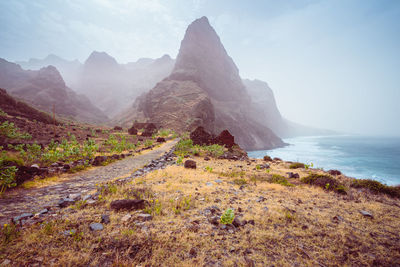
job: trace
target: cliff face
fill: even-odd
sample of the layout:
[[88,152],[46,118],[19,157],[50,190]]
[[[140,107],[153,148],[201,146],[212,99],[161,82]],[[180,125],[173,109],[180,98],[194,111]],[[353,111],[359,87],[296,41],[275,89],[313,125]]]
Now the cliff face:
[[234,136],[240,146],[249,150],[273,148],[284,145],[281,139],[274,134],[264,123],[260,123],[253,115],[258,113],[253,107],[254,105],[243,84],[237,67],[227,53],[214,29],[210,25],[206,17],[202,17],[190,24],[183,39],[175,65],[171,75],[159,83],[148,93],[138,98],[131,109],[127,111],[119,122],[128,124],[135,120],[145,120],[158,123],[164,127],[173,125],[175,130],[184,131],[190,131],[201,125],[208,131],[218,133],[224,129],[228,129]]
[[43,111],[52,112],[54,104],[57,115],[87,122],[97,123],[106,121],[108,118],[85,97],[77,94],[65,85],[65,82],[56,68],[52,66],[45,67],[37,71],[25,71],[18,65],[1,59],[0,64],[0,69],[6,70],[0,76],[0,86],[8,91],[11,95],[19,97],[31,105]]

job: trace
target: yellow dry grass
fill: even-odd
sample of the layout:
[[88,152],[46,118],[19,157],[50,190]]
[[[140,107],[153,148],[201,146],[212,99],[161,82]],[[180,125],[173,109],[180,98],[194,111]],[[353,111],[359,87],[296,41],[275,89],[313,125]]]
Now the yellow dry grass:
[[[341,195],[299,183],[296,178],[289,181],[296,186],[288,187],[267,182],[261,179],[274,173],[284,175],[290,170],[286,162],[272,163],[270,171],[256,170],[256,165],[265,163],[260,160],[249,164],[239,161],[216,160],[206,161],[196,157],[197,170],[174,165],[162,170],[155,171],[126,184],[111,183],[103,186],[99,202],[93,206],[82,207],[78,204],[73,207],[73,212],[66,210],[49,222],[23,229],[19,236],[0,248],[0,260],[9,259],[14,265],[27,265],[37,263],[45,265],[76,266],[201,266],[205,265],[240,266],[356,266],[376,265],[385,266],[400,264],[400,202],[382,195],[369,195],[350,189],[347,195]],[[230,207],[243,220],[254,220],[254,225],[249,223],[233,231],[223,230],[211,224],[205,210],[211,206],[217,206],[222,212]],[[153,220],[141,223],[136,219],[139,212],[115,212],[108,207],[112,200],[141,196],[153,204],[145,210],[153,215]],[[89,223],[100,222],[101,214],[109,214],[112,222],[99,232],[90,232]],[[321,170],[295,170],[302,177],[312,172],[322,173]],[[359,210],[366,210],[375,215],[373,219],[362,216]],[[242,188],[234,182],[239,177],[247,182]],[[73,229],[77,232],[71,236],[64,236],[61,232]],[[125,222],[121,219],[128,213],[133,217]]]

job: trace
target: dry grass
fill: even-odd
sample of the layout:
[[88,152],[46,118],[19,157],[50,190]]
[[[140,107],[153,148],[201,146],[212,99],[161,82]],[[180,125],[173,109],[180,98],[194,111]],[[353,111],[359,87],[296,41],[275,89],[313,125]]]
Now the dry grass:
[[[202,266],[206,264],[220,264],[224,266],[263,266],[267,265],[284,266],[355,266],[373,265],[386,266],[400,264],[400,208],[399,201],[383,195],[369,195],[350,188],[347,195],[342,195],[316,187],[302,184],[298,179],[287,179],[293,186],[285,186],[267,182],[273,174],[285,176],[290,170],[285,162],[271,164],[271,171],[256,170],[255,165],[263,162],[257,161],[248,166],[245,162],[221,160],[205,161],[196,157],[197,170],[186,169],[182,166],[172,166],[141,177],[128,184],[109,184],[103,186],[101,200],[94,206],[75,206],[72,212],[66,210],[49,222],[22,229],[18,237],[7,243],[3,243],[0,249],[0,263],[5,259],[10,259],[13,265],[27,265],[37,263],[45,265],[78,266],[96,265],[107,266]],[[232,207],[236,215],[246,220],[254,220],[255,225],[247,224],[231,232],[216,227],[210,223],[204,211],[209,206],[216,206],[222,211]],[[108,206],[113,199],[142,197],[152,204],[145,211],[154,215],[151,221],[141,223],[136,220],[137,212],[114,212]],[[110,214],[111,221],[102,232],[90,232],[89,223],[100,222],[101,214]],[[322,170],[298,170],[301,178],[313,173],[322,173]],[[373,219],[362,216],[358,210],[366,210],[375,215]],[[235,178],[245,180],[244,189],[234,183]],[[61,233],[75,228],[76,233],[71,236],[65,236]],[[338,177],[342,184],[350,184],[346,177]],[[124,223],[121,219],[128,213],[133,217]]]

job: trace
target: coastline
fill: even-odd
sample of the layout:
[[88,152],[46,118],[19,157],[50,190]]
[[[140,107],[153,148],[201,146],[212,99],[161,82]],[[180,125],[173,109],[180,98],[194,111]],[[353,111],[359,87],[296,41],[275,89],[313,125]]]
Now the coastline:
[[290,144],[286,147],[267,150],[248,151],[249,157],[256,158],[261,158],[265,155],[281,158],[283,160],[301,162],[308,164],[313,164],[315,168],[330,169],[337,169],[344,173],[346,176],[359,179],[372,179],[390,185],[396,185],[400,184],[400,169],[395,162],[400,160],[400,138],[396,137],[378,137],[345,134],[341,135],[317,136],[308,136],[284,139],[285,142]]

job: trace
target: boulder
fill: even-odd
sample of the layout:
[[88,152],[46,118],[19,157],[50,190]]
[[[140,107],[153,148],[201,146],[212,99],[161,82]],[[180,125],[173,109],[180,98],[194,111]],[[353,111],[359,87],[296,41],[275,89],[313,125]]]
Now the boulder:
[[141,199],[137,200],[138,199],[124,199],[120,200],[116,200],[111,202],[110,206],[112,209],[117,211],[122,210],[135,210],[144,209],[146,204],[146,201]]
[[342,171],[336,170],[329,170],[328,172],[329,174],[335,176],[343,174],[340,172]]
[[271,157],[267,155],[263,157],[263,160],[266,161],[273,161]]
[[113,130],[118,131],[122,131],[123,129],[123,128],[119,126],[115,126],[113,129]]
[[100,166],[103,162],[107,160],[107,156],[97,156],[94,158],[93,165],[96,166]]
[[196,169],[196,162],[193,160],[186,160],[184,164],[184,167],[187,168]]
[[161,137],[158,137],[156,141],[159,143],[161,143],[166,142],[165,138]]
[[227,130],[224,130],[215,138],[214,143],[217,144],[222,145],[228,148],[230,148],[236,145],[234,141],[234,136],[230,134],[231,133]]
[[190,138],[193,142],[194,145],[201,145],[201,146],[205,145],[209,145],[213,143],[213,136],[204,129],[204,127],[200,126],[199,126],[190,134]]
[[137,135],[138,131],[133,125],[132,127],[128,129],[128,133],[131,135]]

